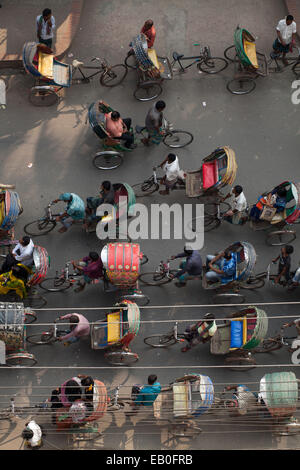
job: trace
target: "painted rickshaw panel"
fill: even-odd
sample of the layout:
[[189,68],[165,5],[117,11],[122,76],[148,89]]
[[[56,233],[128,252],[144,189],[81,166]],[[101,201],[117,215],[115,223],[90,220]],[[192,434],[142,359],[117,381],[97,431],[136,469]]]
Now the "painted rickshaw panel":
[[24,318],[25,316],[23,303],[5,302],[0,302],[0,341],[4,342],[6,346],[6,350],[10,352],[18,352],[24,348],[25,335],[24,324]]
[[298,382],[294,372],[276,372],[274,373],[267,374],[260,380],[260,392],[267,407],[272,416],[277,417],[281,417],[292,416],[297,407],[298,399]]
[[6,190],[5,193],[5,205],[4,209],[5,213],[2,223],[0,227],[1,230],[10,230],[14,225],[18,217],[20,210],[21,205],[18,193],[17,193],[13,191]]
[[49,266],[49,256],[47,250],[41,246],[35,245],[34,248],[33,252],[34,266],[33,272],[28,281],[31,286],[40,284],[40,282],[44,280],[46,277]]

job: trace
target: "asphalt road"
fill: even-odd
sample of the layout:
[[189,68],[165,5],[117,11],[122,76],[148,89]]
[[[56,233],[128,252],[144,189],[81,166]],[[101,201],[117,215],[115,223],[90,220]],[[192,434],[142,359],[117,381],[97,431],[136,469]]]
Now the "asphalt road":
[[[160,163],[168,151],[163,145],[146,149],[140,146],[125,157],[123,165],[115,171],[102,172],[93,168],[92,157],[100,148],[100,142],[86,122],[88,104],[101,98],[120,111],[123,117],[131,116],[134,124],[142,124],[150,104],[137,102],[133,96],[136,77],[131,70],[122,85],[110,90],[101,87],[96,79],[90,84],[73,86],[65,91],[58,107],[34,108],[28,103],[27,94],[33,81],[31,77],[21,74],[11,76],[7,107],[0,129],[2,181],[15,184],[25,210],[16,227],[16,235],[21,237],[23,226],[40,215],[47,203],[65,191],[75,192],[84,198],[96,193],[101,181],[136,183],[150,175],[153,164]],[[299,107],[291,102],[293,76],[291,70],[257,79],[256,89],[252,94],[240,97],[231,95],[224,87],[234,72],[231,65],[218,76],[207,76],[192,68],[184,75],[175,74],[174,79],[164,83],[161,97],[167,104],[165,115],[177,127],[193,132],[194,140],[190,146],[177,152],[182,169],[199,169],[201,160],[218,146],[229,145],[235,150],[238,164],[236,183],[243,185],[248,202],[254,201],[258,195],[285,180],[297,181],[299,150]],[[172,283],[160,288],[143,287],[144,292],[151,297],[150,308],[142,309],[142,322],[139,334],[131,348],[141,356],[139,362],[131,368],[109,368],[101,351],[92,351],[87,340],[65,349],[62,345],[28,347],[38,358],[38,367],[33,369],[5,369],[1,370],[2,403],[15,393],[20,404],[37,403],[49,395],[52,389],[77,372],[88,373],[103,380],[109,389],[122,384],[122,393],[127,395],[133,383],[144,383],[149,373],[156,373],[161,383],[166,384],[185,373],[200,372],[209,375],[219,392],[225,384],[248,383],[252,391],[257,390],[259,380],[265,373],[278,370],[277,364],[282,364],[282,370],[298,370],[290,365],[289,354],[284,350],[257,358],[258,367],[247,372],[233,372],[219,366],[224,365],[223,358],[211,355],[206,344],[182,355],[179,345],[164,351],[150,349],[142,342],[145,336],[167,330],[175,319],[190,321],[211,310],[220,319],[237,308],[210,307],[212,300],[211,292],[203,290],[195,280],[181,290]],[[157,50],[162,55],[176,51],[190,53],[194,40],[209,44],[216,55],[222,55],[223,49],[231,44],[234,27],[239,23],[255,34],[259,51],[268,52],[273,41],[276,22],[285,15],[283,1],[245,2],[227,0],[225,12],[224,2],[187,0],[183,8],[182,2],[162,0],[158,10],[156,1],[107,2],[103,4],[90,0],[83,14],[79,32],[71,50],[72,56],[87,60],[94,56],[104,55],[113,63],[123,62],[129,42],[147,16],[153,17],[157,28]],[[164,429],[140,423],[140,419],[108,414],[104,426],[108,430],[94,448],[142,449],[151,448],[244,449],[299,448],[298,437],[278,438],[257,423],[251,426],[233,423],[219,424],[212,418],[203,419],[201,437],[191,441],[171,441]],[[65,310],[77,312],[79,307],[91,322],[100,319],[103,313],[97,307],[113,306],[117,294],[105,294],[97,284],[77,295],[71,290],[61,294],[47,294],[47,310],[39,312],[38,323],[50,323]],[[94,234],[87,235],[79,225],[64,234],[54,231],[35,240],[47,249],[51,257],[51,272],[61,268],[66,260],[80,258],[91,250],[100,251],[101,244]],[[201,254],[213,253],[237,240],[246,240],[254,245],[257,253],[256,272],[262,271],[279,252],[278,248],[267,247],[264,233],[251,231],[248,225],[241,227],[224,224],[206,236]],[[182,251],[184,240],[142,240],[140,244],[150,261],[142,270],[152,270],[162,258]],[[246,303],[298,301],[298,291],[288,295],[284,288],[266,287],[254,293],[248,292]],[[274,333],[283,322],[279,315],[298,315],[298,307],[272,305],[264,307],[268,315],[275,317],[269,320],[269,334]],[[182,192],[174,192],[166,198],[156,193],[144,203],[192,203]],[[72,445],[49,431],[48,446],[55,445],[61,448]],[[293,267],[297,268],[300,249],[298,236],[294,243]],[[43,326],[28,326],[28,335],[41,330]],[[0,443],[4,449],[7,435],[4,431]],[[191,309],[185,305],[209,305]],[[17,426],[10,431],[17,432]],[[167,320],[171,323],[158,323]]]

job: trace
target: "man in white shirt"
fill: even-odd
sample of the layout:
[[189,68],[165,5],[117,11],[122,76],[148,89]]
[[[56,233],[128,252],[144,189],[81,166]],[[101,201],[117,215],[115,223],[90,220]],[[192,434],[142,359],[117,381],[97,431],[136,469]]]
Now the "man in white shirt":
[[290,51],[295,43],[296,35],[296,24],[292,15],[288,15],[286,18],[279,21],[276,28],[277,37],[273,44],[273,48],[276,53],[282,53],[282,60],[284,65],[288,65],[288,61],[285,57],[288,52]]
[[247,219],[245,211],[247,207],[247,202],[244,194],[243,189],[240,185],[236,185],[236,186],[232,188],[231,192],[226,195],[223,199],[223,201],[230,197],[233,197],[231,204],[231,209],[226,212],[223,217],[227,221],[233,224],[244,224]]
[[42,15],[38,15],[36,19],[37,31],[38,42],[44,44],[50,48],[52,48],[53,32],[55,28],[55,19],[52,15],[52,13],[51,9],[48,8],[44,9]]
[[42,446],[42,430],[40,426],[32,419],[31,421],[27,423],[25,428],[22,433],[22,436],[25,441],[25,443],[28,447],[33,448],[38,448]]
[[29,236],[25,236],[20,239],[18,243],[12,251],[12,253],[7,254],[5,261],[2,266],[1,273],[9,272],[12,267],[13,266],[19,263],[21,263],[27,266],[31,266],[33,263],[33,256],[34,244],[32,240],[31,240]]
[[184,171],[180,170],[178,157],[174,154],[168,154],[164,161],[162,162],[160,166],[164,171],[165,175],[162,181],[162,184],[165,184],[166,189],[158,192],[162,195],[166,195],[169,194],[169,190],[174,188],[177,182],[183,183],[184,175]]

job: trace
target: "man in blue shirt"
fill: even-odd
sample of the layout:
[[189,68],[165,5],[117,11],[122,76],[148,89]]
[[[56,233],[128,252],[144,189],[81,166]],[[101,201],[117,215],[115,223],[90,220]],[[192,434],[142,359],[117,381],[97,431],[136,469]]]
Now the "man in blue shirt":
[[178,278],[178,282],[176,284],[177,287],[182,287],[186,285],[186,282],[189,277],[198,277],[202,275],[202,259],[200,254],[197,250],[193,250],[190,246],[186,245],[184,248],[184,252],[170,258],[173,260],[179,258],[187,257],[185,261],[180,264],[180,270],[175,274],[174,278]]
[[230,250],[226,250],[220,253],[216,256],[212,255],[207,255],[206,264],[209,270],[206,274],[206,279],[211,282],[216,282],[221,281],[222,284],[226,284],[230,282],[236,278],[236,272],[237,260],[236,253],[232,253]]
[[133,404],[135,408],[142,405],[143,406],[152,406],[154,402],[161,390],[161,386],[159,382],[157,382],[157,375],[153,374],[148,376],[148,385],[142,387],[136,397]]

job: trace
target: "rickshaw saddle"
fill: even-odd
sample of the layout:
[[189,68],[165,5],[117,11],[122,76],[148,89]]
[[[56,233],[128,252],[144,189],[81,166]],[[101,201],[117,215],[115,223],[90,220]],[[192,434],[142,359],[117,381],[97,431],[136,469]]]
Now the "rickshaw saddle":
[[107,339],[108,343],[115,342],[119,340],[120,338],[120,312],[116,312],[107,315]]

